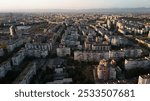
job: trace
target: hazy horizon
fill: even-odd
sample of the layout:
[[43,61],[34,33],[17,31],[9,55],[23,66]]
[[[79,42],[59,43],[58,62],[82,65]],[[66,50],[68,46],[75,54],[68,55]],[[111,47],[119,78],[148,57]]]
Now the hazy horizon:
[[0,11],[14,11],[35,10],[55,9],[77,9],[75,10],[84,9],[89,9],[110,8],[138,8],[142,7],[149,8],[150,6],[150,0],[2,0],[4,1],[0,1]]

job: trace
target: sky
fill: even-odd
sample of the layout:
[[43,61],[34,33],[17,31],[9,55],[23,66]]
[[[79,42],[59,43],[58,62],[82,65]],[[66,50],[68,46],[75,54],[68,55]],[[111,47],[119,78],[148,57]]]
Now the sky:
[[0,0],[0,10],[9,10],[32,9],[83,9],[100,8],[128,8],[145,7],[150,7],[150,0]]

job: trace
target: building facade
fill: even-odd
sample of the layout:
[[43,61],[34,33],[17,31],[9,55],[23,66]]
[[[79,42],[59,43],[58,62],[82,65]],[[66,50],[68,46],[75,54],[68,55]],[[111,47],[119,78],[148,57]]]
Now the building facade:
[[12,41],[8,42],[7,47],[8,52],[10,52],[14,51],[14,49],[24,44],[24,39],[20,38],[16,40],[10,40]]
[[148,75],[143,75],[139,76],[138,83],[139,84],[150,84],[150,74],[146,74]]
[[110,79],[116,79],[116,66],[109,61],[104,59],[102,59],[101,61],[100,59],[99,65],[97,67],[97,75],[98,79],[103,80],[110,80],[108,79],[112,80]]
[[0,48],[0,56],[3,56],[4,55],[4,51],[3,48]]
[[95,51],[109,51],[111,48],[111,46],[107,44],[98,44],[94,43],[96,44],[92,44],[92,50]]
[[8,60],[0,64],[0,78],[2,78],[6,76],[6,75],[9,70],[12,70],[12,67],[10,62],[12,61],[9,59]]
[[40,57],[46,58],[44,57],[48,56],[49,53],[52,49],[52,43],[27,43],[26,45],[25,43],[25,48],[27,56],[35,57],[39,58]]
[[105,59],[109,59],[109,53],[107,52],[99,52],[85,51],[75,51],[74,54],[74,60],[81,61],[92,61],[99,62],[100,59],[104,58]]
[[66,47],[61,47],[63,48],[57,48],[57,56],[63,57],[64,56],[68,56],[66,55],[70,56],[71,54],[71,49]]
[[23,48],[15,54],[12,58],[12,64],[13,66],[17,66],[21,64],[20,63],[25,59],[26,56],[25,51],[25,49]]
[[150,67],[150,59],[146,58],[148,59],[135,59],[137,60],[129,59],[127,60],[126,58],[125,63],[125,69],[129,69],[138,68],[144,68],[142,67],[146,68]]

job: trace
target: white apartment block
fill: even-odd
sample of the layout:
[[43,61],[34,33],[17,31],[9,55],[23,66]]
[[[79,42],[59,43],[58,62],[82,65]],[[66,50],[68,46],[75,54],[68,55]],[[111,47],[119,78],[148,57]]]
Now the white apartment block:
[[44,50],[51,51],[52,49],[52,43],[28,43],[25,45],[25,49],[28,50]]
[[40,57],[46,58],[44,57],[48,56],[48,54],[52,49],[52,43],[38,43],[40,44],[36,43],[27,43],[25,46],[27,56],[31,56],[39,58]]
[[95,52],[89,51],[91,52],[85,51],[81,52],[83,51],[75,51],[74,54],[74,60],[83,61],[97,61],[97,63],[100,59],[104,58],[105,59],[109,59],[109,53],[107,52]]
[[97,62],[101,59],[103,58],[107,60],[107,59],[111,58],[118,59],[126,57],[131,57],[129,58],[135,57],[139,57],[141,56],[143,51],[140,49],[122,49],[124,50],[112,51],[107,51],[103,52],[105,51],[100,52],[96,51],[98,52],[92,51],[75,51],[74,54],[74,60],[83,61],[97,61]]

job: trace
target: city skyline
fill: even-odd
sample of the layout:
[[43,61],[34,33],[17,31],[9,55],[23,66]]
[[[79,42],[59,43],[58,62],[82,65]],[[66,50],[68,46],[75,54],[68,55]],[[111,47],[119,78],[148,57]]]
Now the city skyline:
[[150,1],[148,0],[125,0],[127,1],[121,0],[12,0],[6,0],[4,1],[0,1],[1,6],[0,7],[0,11],[5,11],[20,10],[37,9],[84,9],[107,8],[131,8],[146,7],[146,8],[150,7]]

